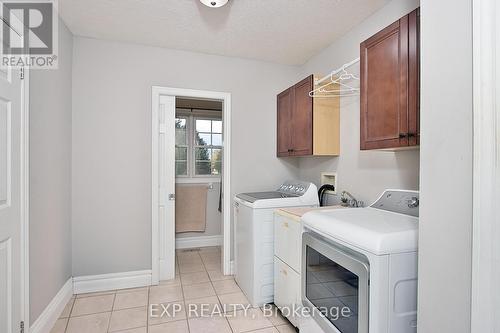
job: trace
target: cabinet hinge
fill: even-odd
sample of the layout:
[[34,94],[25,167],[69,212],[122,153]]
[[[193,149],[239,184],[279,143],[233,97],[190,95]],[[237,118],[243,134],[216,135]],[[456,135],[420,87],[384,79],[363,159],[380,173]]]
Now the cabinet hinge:
[[20,79],[23,80],[25,75],[24,72],[24,68],[21,68],[20,71]]
[[24,326],[24,321],[21,321],[20,324],[20,333],[24,333],[25,331],[25,327],[24,329],[25,324]]

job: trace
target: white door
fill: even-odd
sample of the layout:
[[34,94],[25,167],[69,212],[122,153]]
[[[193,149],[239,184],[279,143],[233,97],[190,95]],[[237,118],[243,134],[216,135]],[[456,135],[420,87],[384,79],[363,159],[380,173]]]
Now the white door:
[[19,332],[19,326],[22,319],[22,286],[22,270],[21,241],[23,199],[22,160],[24,152],[22,148],[23,133],[22,81],[18,70],[0,69],[0,332]]
[[160,249],[160,269],[159,276],[160,280],[166,280],[175,278],[175,96],[159,95],[158,122],[158,155],[159,163],[158,178],[159,188],[158,199]]

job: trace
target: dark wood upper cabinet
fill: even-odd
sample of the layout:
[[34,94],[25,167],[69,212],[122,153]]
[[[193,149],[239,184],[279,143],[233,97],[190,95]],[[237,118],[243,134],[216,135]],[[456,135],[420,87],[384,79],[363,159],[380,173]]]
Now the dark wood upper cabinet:
[[362,150],[377,149],[396,149],[419,145],[419,13],[419,9],[403,17],[360,44],[361,87],[360,144]]
[[277,157],[294,156],[334,156],[339,155],[340,146],[339,141],[339,98],[313,98],[309,96],[309,92],[313,90],[315,77],[311,75],[281,93],[277,97]]
[[289,125],[292,118],[292,95],[293,89],[289,88],[283,92],[278,95],[277,100],[277,127],[278,125],[277,132],[278,133],[277,140],[277,156],[289,156],[290,152],[290,146],[291,136],[290,129]]
[[313,132],[313,98],[309,97],[309,93],[312,89],[313,83],[313,76],[311,75],[295,85],[293,89],[293,97],[292,122],[293,126],[292,128],[291,143],[292,155],[299,156],[312,155],[313,151],[313,142],[312,138]]

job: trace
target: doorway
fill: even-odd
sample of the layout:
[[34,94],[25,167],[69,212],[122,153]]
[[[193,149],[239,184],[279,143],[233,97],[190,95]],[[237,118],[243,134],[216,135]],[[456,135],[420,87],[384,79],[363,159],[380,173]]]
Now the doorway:
[[232,274],[230,225],[231,217],[230,172],[230,117],[231,97],[229,93],[160,87],[154,86],[152,90],[152,278],[152,284],[158,284],[160,280],[175,279],[176,249],[194,248],[221,245],[221,272],[226,275]]

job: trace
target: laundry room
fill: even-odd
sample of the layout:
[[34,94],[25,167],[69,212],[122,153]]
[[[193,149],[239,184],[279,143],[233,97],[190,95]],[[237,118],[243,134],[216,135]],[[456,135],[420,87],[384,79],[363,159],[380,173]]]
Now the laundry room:
[[181,0],[36,0],[32,1],[2,0],[0,91],[0,333],[248,333],[484,333],[499,327],[496,279],[500,236],[496,226],[499,176],[498,110],[492,92],[498,91],[497,65],[500,5],[494,0]]

